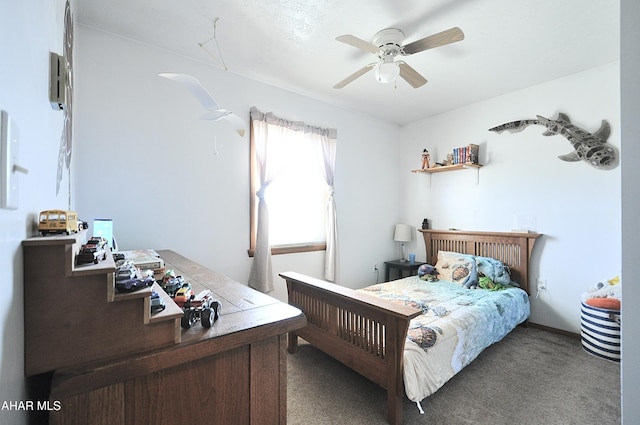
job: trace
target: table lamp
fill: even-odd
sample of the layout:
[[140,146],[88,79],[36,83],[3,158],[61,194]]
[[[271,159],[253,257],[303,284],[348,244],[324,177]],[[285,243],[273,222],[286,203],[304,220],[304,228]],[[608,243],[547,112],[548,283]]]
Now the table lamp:
[[394,237],[394,241],[401,242],[402,250],[402,261],[407,261],[406,256],[405,250],[405,246],[404,242],[410,242],[412,238],[411,237],[411,226],[407,224],[396,224],[395,227]]

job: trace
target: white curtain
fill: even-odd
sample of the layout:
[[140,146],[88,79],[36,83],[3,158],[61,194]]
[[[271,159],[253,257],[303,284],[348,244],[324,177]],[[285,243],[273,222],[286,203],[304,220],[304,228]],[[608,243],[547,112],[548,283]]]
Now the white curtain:
[[287,126],[276,125],[275,117],[270,114],[263,114],[253,106],[250,111],[252,134],[251,136],[254,140],[255,153],[259,169],[260,187],[256,194],[259,200],[258,209],[256,244],[248,285],[253,288],[265,293],[271,292],[274,288],[271,255],[271,249],[269,241],[269,218],[268,205],[263,195],[270,183],[278,176],[285,164],[279,161],[277,157],[269,158],[269,143],[286,143],[287,138],[282,136],[284,132],[291,131]]
[[326,241],[324,276],[327,281],[335,281],[338,267],[338,246],[337,223],[336,207],[334,195],[334,176],[336,152],[337,132],[332,129],[326,130],[320,129],[307,133],[317,153],[316,157],[319,159],[318,165],[320,166],[324,179],[328,186],[328,192],[327,209],[325,229]]
[[333,186],[336,148],[337,130],[308,126],[301,122],[292,122],[277,117],[271,113],[263,113],[253,106],[250,111],[252,134],[257,162],[259,167],[260,187],[256,194],[259,200],[258,210],[256,244],[252,266],[249,279],[249,286],[266,293],[274,290],[271,256],[271,247],[269,241],[269,230],[268,207],[264,195],[266,188],[276,178],[286,164],[274,156],[269,156],[269,151],[273,149],[272,143],[287,143],[292,139],[285,136],[291,132],[302,132],[306,135],[305,139],[315,147],[319,161],[316,161],[321,168],[326,183],[329,191],[327,210],[326,238],[327,248],[325,256],[325,278],[331,281],[335,279],[338,258],[336,209],[333,194]]

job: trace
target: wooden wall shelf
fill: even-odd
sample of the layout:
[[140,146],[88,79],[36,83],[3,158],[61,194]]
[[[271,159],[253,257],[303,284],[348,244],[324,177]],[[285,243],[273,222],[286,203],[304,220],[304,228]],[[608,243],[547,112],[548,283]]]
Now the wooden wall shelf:
[[464,169],[478,169],[484,166],[480,164],[468,163],[463,164],[458,164],[443,166],[434,167],[426,169],[421,169],[411,170],[411,172],[416,173],[421,173],[430,174],[442,172],[452,171]]

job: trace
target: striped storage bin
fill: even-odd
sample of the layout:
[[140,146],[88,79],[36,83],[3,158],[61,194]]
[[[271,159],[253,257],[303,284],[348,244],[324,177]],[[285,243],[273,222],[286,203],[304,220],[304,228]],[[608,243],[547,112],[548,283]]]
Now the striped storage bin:
[[611,361],[620,362],[621,357],[620,330],[620,311],[593,307],[583,302],[581,304],[581,340],[584,350],[591,354]]

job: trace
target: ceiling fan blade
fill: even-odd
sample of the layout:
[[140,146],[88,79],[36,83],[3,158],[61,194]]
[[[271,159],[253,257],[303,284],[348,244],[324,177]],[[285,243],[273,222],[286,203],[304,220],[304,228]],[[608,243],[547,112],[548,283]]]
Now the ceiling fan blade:
[[413,68],[403,61],[397,62],[400,69],[400,77],[401,77],[414,88],[418,88],[427,83],[427,80]]
[[464,39],[464,34],[460,28],[456,27],[434,34],[408,44],[404,46],[402,50],[404,55],[409,55],[426,50],[446,45],[452,43],[460,41]]
[[336,37],[336,40],[368,52],[375,54],[377,54],[379,48],[373,44],[357,37],[352,35],[343,35]]
[[198,100],[207,110],[214,110],[219,108],[218,104],[203,86],[198,79],[187,74],[167,73],[160,73],[157,75],[179,83],[186,87]]
[[372,69],[378,63],[376,62],[369,64],[352,74],[332,87],[335,89],[340,89],[366,73]]

